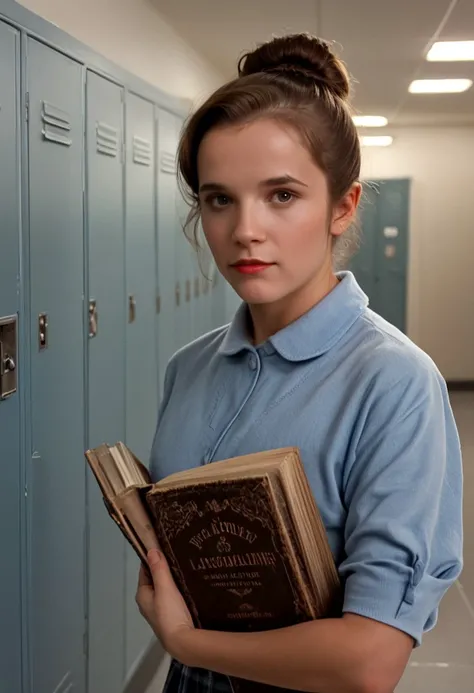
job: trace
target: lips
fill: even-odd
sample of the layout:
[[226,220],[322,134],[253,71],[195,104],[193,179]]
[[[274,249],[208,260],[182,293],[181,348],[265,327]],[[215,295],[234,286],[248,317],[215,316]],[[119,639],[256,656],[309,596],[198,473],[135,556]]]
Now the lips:
[[263,271],[271,267],[273,263],[266,263],[260,260],[254,259],[256,260],[251,259],[249,260],[243,260],[236,263],[233,266],[236,270],[243,274],[255,274]]

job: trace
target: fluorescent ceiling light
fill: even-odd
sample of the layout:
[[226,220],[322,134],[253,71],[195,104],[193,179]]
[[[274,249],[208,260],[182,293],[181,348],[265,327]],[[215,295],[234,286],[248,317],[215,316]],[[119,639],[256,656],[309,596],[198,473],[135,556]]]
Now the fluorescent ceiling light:
[[354,124],[358,127],[382,127],[387,126],[388,122],[387,118],[380,116],[375,116],[367,115],[365,116],[361,115],[359,116],[354,116],[353,119]]
[[473,84],[472,80],[468,79],[426,79],[424,80],[416,80],[412,82],[409,88],[410,93],[417,94],[431,94],[454,93],[459,93],[467,91]]
[[427,60],[433,62],[456,61],[474,61],[474,41],[448,41],[444,42],[435,42],[427,55]]
[[361,146],[365,147],[374,146],[379,147],[383,147],[390,146],[394,139],[390,136],[362,136],[360,139]]

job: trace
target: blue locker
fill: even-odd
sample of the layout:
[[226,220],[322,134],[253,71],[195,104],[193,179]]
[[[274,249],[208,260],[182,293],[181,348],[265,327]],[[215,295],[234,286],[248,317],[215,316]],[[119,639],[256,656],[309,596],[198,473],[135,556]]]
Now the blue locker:
[[[175,252],[176,292],[175,333],[175,350],[180,348],[192,340],[195,332],[194,299],[194,277],[190,254],[190,245],[183,232],[183,228],[186,217],[186,208],[180,192],[177,188],[175,174],[174,206]],[[173,156],[176,156],[179,136],[182,123],[178,118],[174,116],[174,123],[175,133],[173,147]]]
[[193,329],[192,320],[192,295],[193,290],[192,275],[188,254],[188,243],[182,231],[183,221],[183,206],[176,188],[174,191],[174,209],[173,222],[175,237],[175,267],[176,285],[175,290],[176,294],[175,325],[175,350],[180,348],[190,341]]
[[[112,444],[125,438],[125,327],[126,323],[125,270],[124,170],[123,161],[123,88],[91,72],[87,72],[87,112],[86,130],[87,174],[86,181],[88,229],[88,447],[95,447],[104,442]],[[125,674],[124,652],[125,644],[124,596],[125,590],[125,547],[123,537],[110,520],[96,482],[88,470],[87,482],[88,512],[88,594],[89,616],[88,669],[89,693],[120,690]]]
[[377,218],[377,210],[378,190],[373,185],[364,183],[362,197],[359,214],[360,218],[360,241],[357,251],[351,259],[350,264],[350,269],[354,272],[361,287],[366,294],[372,298],[375,294],[375,262],[376,258],[375,245],[377,234],[378,221]]
[[205,333],[206,329],[205,313],[203,307],[203,298],[201,280],[202,277],[199,265],[198,258],[201,264],[203,263],[203,253],[200,249],[198,252],[190,246],[188,246],[188,251],[193,277],[193,305],[192,309],[193,315],[193,330],[192,339],[195,339]]
[[186,211],[185,204],[178,190],[176,190],[177,206],[177,245],[180,249],[180,254],[183,271],[183,281],[185,281],[185,302],[183,306],[181,339],[179,346],[183,346],[189,343],[195,338],[198,331],[198,324],[199,318],[197,308],[197,295],[195,281],[195,269],[193,259],[193,249],[186,237],[183,230],[186,217]]
[[404,332],[406,331],[408,251],[410,179],[393,180],[381,181],[380,186],[380,195],[378,203],[378,214],[379,222],[376,249],[376,290],[375,294],[377,298],[376,309],[384,318]]
[[34,39],[27,39],[27,89],[29,93],[29,220],[31,331],[31,426],[30,551],[29,593],[30,597],[30,640],[32,651],[32,690],[36,693],[65,693],[73,688],[80,693],[85,690],[85,600],[84,539],[85,535],[84,384],[84,337],[83,156],[84,146],[83,97],[83,69],[79,64]]
[[364,186],[364,197],[361,208],[360,217],[362,231],[360,248],[351,260],[349,266],[369,298],[371,308],[402,331],[406,330],[406,307],[408,252],[409,204],[410,183],[408,179],[391,179],[366,182]]
[[[126,280],[128,307],[128,322],[126,332],[126,441],[129,446],[146,465],[149,458],[157,420],[158,400],[158,373],[156,353],[156,283],[155,184],[154,105],[132,94],[127,94],[126,101]],[[131,548],[127,546],[126,551],[126,661],[127,671],[133,665],[151,638],[151,631],[136,607],[135,596],[139,567],[138,560]]]
[[176,239],[175,226],[176,166],[175,160],[176,150],[176,136],[174,116],[167,111],[156,108],[157,134],[157,186],[158,196],[157,205],[158,289],[160,300],[160,312],[158,316],[158,346],[160,393],[162,392],[164,376],[167,364],[175,350],[177,342],[176,329],[176,301],[175,290],[177,282],[175,271],[175,243]]
[[[20,232],[20,205],[19,182],[20,178],[19,85],[19,33],[0,21],[0,206],[2,217],[1,226],[0,280],[0,394],[0,426],[0,466],[2,475],[0,487],[0,525],[4,530],[4,544],[0,574],[0,691],[21,691],[21,563],[20,500],[21,479],[20,456],[20,397],[18,389],[18,369],[19,353],[13,353],[18,343],[18,315],[19,307],[18,282],[20,277],[19,254]],[[6,369],[8,357],[13,358],[15,365],[13,372]]]

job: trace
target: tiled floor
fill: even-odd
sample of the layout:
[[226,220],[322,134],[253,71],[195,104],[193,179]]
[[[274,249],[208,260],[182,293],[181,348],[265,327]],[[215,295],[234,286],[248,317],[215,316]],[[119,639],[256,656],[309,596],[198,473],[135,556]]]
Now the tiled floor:
[[464,463],[464,562],[465,566],[459,581],[446,595],[441,605],[439,619],[436,628],[425,636],[423,645],[414,652],[409,666],[398,688],[396,693],[474,693],[474,486],[474,393],[454,393],[451,398],[462,442]]
[[[396,693],[474,693],[474,393],[454,393],[451,398],[454,409],[463,447],[465,487],[464,500],[464,526],[465,538],[464,557],[465,567],[459,582],[449,591],[442,603],[437,627],[425,636],[423,645],[415,651],[409,665]],[[147,693],[160,693],[167,667],[167,658],[161,662],[159,670]]]

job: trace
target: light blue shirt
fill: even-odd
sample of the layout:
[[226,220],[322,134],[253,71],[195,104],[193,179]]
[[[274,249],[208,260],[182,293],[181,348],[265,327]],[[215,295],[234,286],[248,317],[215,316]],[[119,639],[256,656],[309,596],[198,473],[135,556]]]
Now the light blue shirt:
[[459,441],[445,383],[431,359],[405,336],[368,308],[368,301],[352,274],[344,271],[336,288],[308,313],[255,348],[248,338],[246,304],[240,306],[232,323],[202,337],[175,354],[168,365],[151,461],[153,479],[217,460],[286,446],[297,446],[329,537],[330,545],[344,585],[344,611],[376,619],[410,634],[419,645],[423,632],[435,625],[440,599],[460,573],[462,564],[462,467]]

